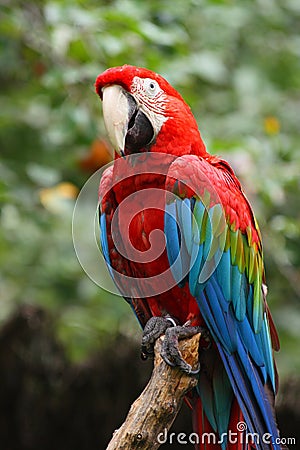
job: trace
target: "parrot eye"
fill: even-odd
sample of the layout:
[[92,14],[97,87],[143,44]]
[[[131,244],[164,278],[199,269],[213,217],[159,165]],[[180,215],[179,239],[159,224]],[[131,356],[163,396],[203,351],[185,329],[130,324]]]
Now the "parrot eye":
[[149,78],[146,78],[144,81],[144,86],[146,94],[150,97],[153,97],[161,90],[159,85],[156,81]]

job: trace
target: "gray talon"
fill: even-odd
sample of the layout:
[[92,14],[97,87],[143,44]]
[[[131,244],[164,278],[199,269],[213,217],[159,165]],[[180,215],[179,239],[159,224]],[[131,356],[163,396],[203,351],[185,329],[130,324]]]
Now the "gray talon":
[[182,371],[192,376],[199,374],[200,370],[200,363],[198,363],[197,368],[193,369],[183,358],[180,352],[178,345],[179,340],[191,337],[198,333],[201,333],[202,337],[207,343],[206,350],[210,345],[210,337],[209,332],[205,328],[194,326],[190,326],[188,322],[182,326],[178,326],[172,317],[152,317],[145,326],[143,334],[141,353],[142,359],[146,359],[154,354],[154,346],[155,342],[160,336],[165,335],[165,338],[162,345],[161,355],[166,364],[172,367],[177,367]]
[[172,327],[174,323],[173,318],[171,322],[168,317],[153,317],[149,319],[144,328],[142,340],[141,355],[142,359],[146,359],[150,356],[153,356],[154,352],[154,345],[156,340],[161,336],[165,334],[166,330],[170,327]]

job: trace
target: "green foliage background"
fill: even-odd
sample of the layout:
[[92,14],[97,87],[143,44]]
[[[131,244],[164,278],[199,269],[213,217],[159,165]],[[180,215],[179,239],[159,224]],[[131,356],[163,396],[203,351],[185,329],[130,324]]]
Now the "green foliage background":
[[[0,38],[1,96],[0,123],[1,159],[0,163],[1,233],[0,251],[1,275],[0,321],[4,321],[17,305],[25,303],[39,304],[50,310],[56,319],[57,332],[73,359],[78,360],[105,343],[110,336],[118,331],[132,336],[139,335],[139,328],[125,302],[102,291],[90,281],[79,265],[72,245],[71,224],[75,195],[61,196],[54,187],[67,181],[80,189],[88,177],[79,167],[78,159],[87,152],[97,136],[105,137],[99,100],[94,92],[93,84],[97,75],[108,67],[126,63],[145,66],[162,74],[179,90],[193,109],[209,151],[221,155],[233,165],[253,205],[263,234],[269,291],[269,303],[281,336],[282,350],[277,359],[282,376],[300,371],[300,211],[300,154],[299,150],[300,84],[300,3],[296,0],[210,0],[95,1],[41,0],[22,2],[1,1]],[[51,196],[51,203],[41,201],[48,188]]]

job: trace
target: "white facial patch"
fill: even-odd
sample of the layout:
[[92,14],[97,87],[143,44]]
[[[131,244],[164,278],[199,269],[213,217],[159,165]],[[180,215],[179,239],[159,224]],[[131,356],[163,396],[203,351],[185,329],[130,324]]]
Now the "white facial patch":
[[158,134],[164,122],[165,122],[169,119],[165,115],[166,105],[168,101],[168,98],[164,91],[161,89],[157,81],[150,78],[146,78],[134,77],[131,87],[131,92],[134,96],[140,108],[150,121],[154,129],[155,136]]

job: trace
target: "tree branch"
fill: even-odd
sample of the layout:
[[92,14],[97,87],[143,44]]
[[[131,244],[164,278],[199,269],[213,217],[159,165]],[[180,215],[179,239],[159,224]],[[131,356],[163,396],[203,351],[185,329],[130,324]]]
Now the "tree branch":
[[[120,428],[116,430],[106,450],[132,450],[136,449],[143,450],[156,450],[160,445],[158,437],[161,433],[165,433],[169,430],[177,415],[181,407],[185,394],[197,384],[197,377],[193,377],[184,373],[177,368],[170,367],[163,361],[160,355],[163,338],[158,339],[155,345],[155,353],[154,368],[150,379],[144,390],[132,405],[125,421]],[[200,333],[191,338],[183,340],[179,342],[179,348],[184,359],[193,367],[197,366],[198,360],[198,352]]]

